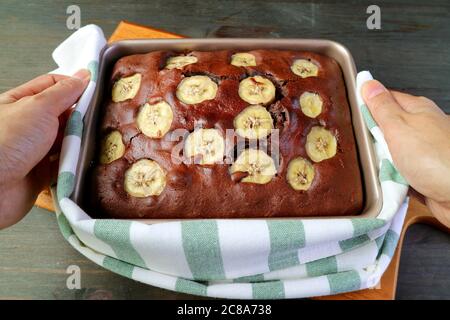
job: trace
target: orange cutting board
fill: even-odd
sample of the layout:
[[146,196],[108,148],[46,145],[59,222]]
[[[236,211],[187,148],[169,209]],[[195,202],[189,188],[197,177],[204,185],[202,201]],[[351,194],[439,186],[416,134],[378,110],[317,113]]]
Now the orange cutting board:
[[[405,220],[404,226],[402,231],[397,249],[389,267],[383,276],[379,285],[375,288],[331,296],[320,297],[316,299],[334,299],[338,300],[351,299],[368,299],[372,300],[379,299],[388,300],[395,299],[396,288],[398,271],[400,259],[400,251],[406,230],[411,225],[415,223],[428,223],[449,232],[449,229],[441,225],[431,214],[427,207],[421,203],[415,195],[412,195],[409,208]],[[109,42],[128,39],[165,38],[183,38],[183,36],[149,27],[143,26],[128,22],[122,20],[109,39]],[[35,205],[49,210],[54,211],[53,205],[50,193],[47,189],[39,195]]]

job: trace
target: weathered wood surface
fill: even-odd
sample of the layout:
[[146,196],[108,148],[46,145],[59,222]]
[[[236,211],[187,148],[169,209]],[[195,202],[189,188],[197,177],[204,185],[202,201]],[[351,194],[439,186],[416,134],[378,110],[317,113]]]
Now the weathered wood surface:
[[400,261],[399,275],[397,287],[397,299],[450,299],[450,235],[441,231],[437,231],[430,226],[417,224],[410,227],[407,232],[403,245],[401,263]]
[[[177,299],[190,297],[139,283],[115,274],[99,266],[87,259],[76,251],[71,246],[62,236],[57,226],[54,214],[43,209],[34,208],[30,214],[20,223],[10,228],[0,232],[0,299],[138,299]],[[81,270],[81,290],[69,290],[66,285],[68,275],[66,271],[70,265],[77,265]]]
[[[187,1],[181,5],[179,1],[134,1],[114,1],[80,1],[82,24],[94,23],[100,25],[108,37],[122,18],[193,37],[288,37],[327,38],[341,42],[352,51],[359,69],[369,69],[377,77],[393,88],[427,96],[435,100],[446,112],[450,113],[449,74],[450,4],[446,1],[413,2],[397,0],[395,4],[379,1],[382,12],[382,31],[368,31],[365,25],[367,2],[353,1],[337,4],[327,1],[311,2],[279,1]],[[104,270],[75,252],[59,233],[53,215],[34,208],[32,214],[13,228],[0,232],[0,298],[172,298],[176,299],[187,296],[143,285],[121,277]],[[0,92],[54,68],[51,58],[52,49],[72,32],[65,28],[66,9],[72,2],[31,1],[23,2],[4,0],[0,3],[0,39],[2,43],[0,70]],[[405,241],[398,285],[398,298],[450,298],[448,268],[450,261],[450,235],[417,224],[412,228]],[[78,264],[82,270],[82,290],[68,290],[65,285],[66,278],[65,269],[72,264]]]
[[366,8],[372,1],[309,1],[243,0],[181,1],[175,0],[131,1],[117,0],[99,1],[81,0],[76,2],[68,1],[35,0],[27,1],[2,0],[0,4],[0,25],[1,54],[0,92],[41,73],[47,72],[54,67],[51,57],[52,49],[72,32],[66,28],[66,7],[75,3],[80,6],[82,25],[94,23],[102,27],[106,35],[110,35],[120,21],[125,20],[162,29],[192,37],[275,37],[326,38],[338,41],[347,46],[354,55],[358,69],[370,69],[375,76],[393,88],[431,97],[450,114],[450,93],[448,89],[450,80],[450,3],[446,0],[410,1],[404,0],[375,2],[381,7],[381,30],[367,30],[366,25]]

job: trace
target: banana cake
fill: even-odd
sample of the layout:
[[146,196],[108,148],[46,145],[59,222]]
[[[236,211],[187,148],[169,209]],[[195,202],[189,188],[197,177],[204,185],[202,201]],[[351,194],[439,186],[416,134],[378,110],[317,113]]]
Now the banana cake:
[[126,56],[116,62],[111,72],[109,85],[105,86],[101,117],[98,130],[97,156],[90,177],[90,203],[105,217],[124,218],[238,218],[328,216],[357,215],[363,210],[363,188],[349,105],[341,69],[334,59],[311,52],[278,50],[253,50],[245,52],[224,50],[220,51],[186,51],[182,52],[162,51]]

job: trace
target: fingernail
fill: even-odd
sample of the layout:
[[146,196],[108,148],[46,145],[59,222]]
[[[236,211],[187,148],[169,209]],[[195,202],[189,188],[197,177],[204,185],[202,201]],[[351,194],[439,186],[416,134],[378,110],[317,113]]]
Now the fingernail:
[[364,97],[368,100],[369,100],[382,93],[387,91],[387,90],[379,81],[375,80],[370,80],[372,81],[369,81],[364,84],[362,92]]
[[83,80],[90,78],[90,71],[86,69],[79,69],[75,74],[74,73],[72,77],[77,78]]

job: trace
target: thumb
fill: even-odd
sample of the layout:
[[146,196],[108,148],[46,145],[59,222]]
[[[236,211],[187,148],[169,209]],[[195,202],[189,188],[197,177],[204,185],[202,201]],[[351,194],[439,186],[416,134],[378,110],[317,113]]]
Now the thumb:
[[370,80],[363,85],[361,91],[362,96],[377,124],[381,127],[382,131],[385,131],[390,126],[399,124],[403,119],[405,112],[392,95],[378,80]]
[[63,79],[57,82],[52,86],[37,94],[32,97],[36,106],[48,109],[57,117],[74,104],[82,94],[89,82],[90,77],[90,73],[88,70],[82,69],[71,77]]

